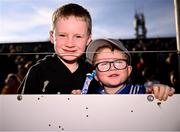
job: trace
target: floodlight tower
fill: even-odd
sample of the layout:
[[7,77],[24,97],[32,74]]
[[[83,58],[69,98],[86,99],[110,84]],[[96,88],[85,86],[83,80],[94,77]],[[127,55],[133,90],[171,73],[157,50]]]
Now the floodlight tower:
[[134,23],[135,35],[137,39],[142,39],[146,38],[147,31],[145,23],[145,20],[144,13],[137,13],[137,12],[136,10],[134,17]]

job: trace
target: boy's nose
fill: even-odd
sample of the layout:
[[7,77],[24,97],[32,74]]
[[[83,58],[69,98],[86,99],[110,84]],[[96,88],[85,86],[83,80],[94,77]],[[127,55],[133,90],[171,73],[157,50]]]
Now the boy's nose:
[[69,38],[66,43],[66,46],[69,47],[73,47],[74,45],[74,43],[73,39]]
[[116,69],[113,62],[111,62],[110,65],[110,70],[116,70]]

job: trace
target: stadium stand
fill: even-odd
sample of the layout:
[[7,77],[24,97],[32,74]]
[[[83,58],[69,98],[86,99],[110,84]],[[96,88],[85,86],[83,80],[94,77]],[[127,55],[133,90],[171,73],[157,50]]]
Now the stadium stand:
[[[134,69],[131,78],[132,83],[137,82],[142,84],[151,81],[155,82],[159,82],[175,87],[176,93],[180,93],[179,87],[180,87],[178,71],[178,56],[176,44],[176,37],[170,37],[168,38],[163,38],[129,39],[119,39],[124,42],[125,47],[129,50],[132,56],[133,60],[132,65]],[[5,79],[7,78],[8,74],[12,73],[16,74],[19,80],[22,81],[28,69],[32,65],[38,60],[42,58],[48,54],[53,54],[53,45],[48,41],[43,42],[28,42],[0,43],[0,63],[1,61],[0,68],[0,92],[5,85]]]

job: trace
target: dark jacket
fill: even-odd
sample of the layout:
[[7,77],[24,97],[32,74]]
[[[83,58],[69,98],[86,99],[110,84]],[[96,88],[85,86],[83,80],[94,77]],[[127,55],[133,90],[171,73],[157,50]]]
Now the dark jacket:
[[18,93],[27,94],[70,94],[72,90],[77,89],[82,89],[86,76],[87,73],[91,72],[91,65],[83,61],[79,61],[79,68],[73,73],[71,73],[69,69],[64,65],[58,57],[54,54],[55,55],[49,55],[44,58],[31,67],[28,72],[20,86]]

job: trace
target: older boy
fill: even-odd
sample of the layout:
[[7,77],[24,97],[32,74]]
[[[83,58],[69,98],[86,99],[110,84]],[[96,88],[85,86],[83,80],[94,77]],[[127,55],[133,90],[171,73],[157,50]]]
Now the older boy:
[[87,48],[86,55],[87,61],[94,66],[96,73],[95,78],[101,85],[101,87],[97,88],[97,93],[102,94],[141,94],[153,92],[156,98],[160,100],[166,100],[168,96],[172,96],[174,92],[174,88],[171,88],[168,86],[160,84],[154,84],[151,86],[147,87],[146,89],[144,85],[135,84],[137,85],[135,85],[129,84],[128,79],[130,75],[132,70],[131,61],[131,56],[128,51],[119,40],[111,39],[96,39],[89,44]]
[[51,56],[47,56],[43,59],[39,61],[33,66],[31,67],[26,76],[19,89],[19,93],[26,94],[70,94],[73,89],[78,89],[82,88],[86,77],[86,73],[90,71],[90,66],[86,63],[80,58],[83,54],[85,50],[86,46],[91,40],[91,31],[92,26],[91,17],[89,13],[86,9],[79,5],[70,3],[59,8],[53,13],[52,20],[52,29],[50,32],[50,41],[54,46],[55,54]]

